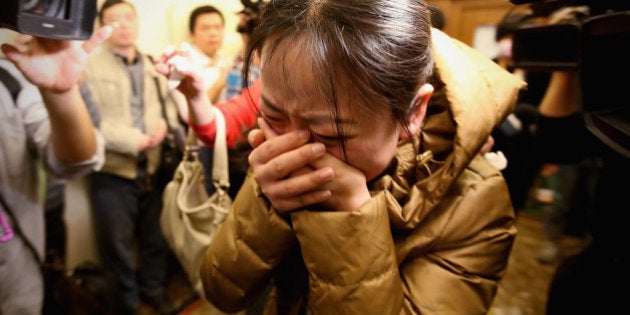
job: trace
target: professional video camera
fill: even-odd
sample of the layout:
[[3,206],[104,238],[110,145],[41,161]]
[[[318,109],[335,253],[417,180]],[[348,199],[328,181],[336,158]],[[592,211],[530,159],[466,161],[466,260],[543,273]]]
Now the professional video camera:
[[0,27],[11,29],[18,32],[46,38],[76,40],[87,39],[93,33],[94,20],[96,16],[96,0],[1,0],[3,9],[0,12]]
[[607,145],[626,157],[630,157],[630,98],[627,92],[628,88],[627,78],[630,74],[630,8],[630,1],[616,0],[509,0],[516,5],[529,5],[534,16],[546,17],[551,13],[563,8],[581,6],[587,6],[590,14],[554,24],[532,25],[524,26],[516,31],[513,38],[513,57],[515,66],[520,68],[552,71],[573,69],[579,71],[584,112],[587,126],[591,132]]

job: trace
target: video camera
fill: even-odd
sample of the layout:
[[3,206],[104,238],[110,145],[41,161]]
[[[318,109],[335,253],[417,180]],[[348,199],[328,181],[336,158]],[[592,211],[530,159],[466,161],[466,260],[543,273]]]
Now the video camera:
[[92,35],[97,9],[96,0],[1,0],[3,9],[0,12],[0,27],[11,29],[18,32],[35,36],[55,39],[78,40],[88,39]]
[[588,129],[604,143],[626,157],[630,157],[630,99],[627,92],[628,84],[626,78],[630,73],[630,7],[630,1],[606,0],[509,0],[516,5],[528,4],[534,16],[546,17],[551,13],[563,8],[573,6],[588,6],[589,15],[555,24],[541,25],[525,25],[514,32],[512,49],[514,65],[520,68],[546,71],[565,70],[579,70],[584,113]]

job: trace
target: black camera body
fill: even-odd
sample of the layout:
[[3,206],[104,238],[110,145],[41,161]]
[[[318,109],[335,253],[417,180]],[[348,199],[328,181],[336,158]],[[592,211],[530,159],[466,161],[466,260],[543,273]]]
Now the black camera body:
[[11,29],[18,32],[35,36],[56,39],[77,40],[81,40],[89,38],[93,31],[97,8],[96,0],[1,0],[3,9],[0,12],[0,27]]
[[529,3],[533,15],[546,16],[553,11],[570,6],[589,6],[590,14],[586,17],[551,25],[529,25],[518,28],[514,34],[512,50],[515,67],[542,71],[571,70],[579,71],[581,86],[582,105],[588,129],[607,145],[625,157],[630,157],[630,102],[627,95],[628,84],[626,78],[630,73],[630,1],[606,0],[545,0],[541,1],[511,0],[516,5]]

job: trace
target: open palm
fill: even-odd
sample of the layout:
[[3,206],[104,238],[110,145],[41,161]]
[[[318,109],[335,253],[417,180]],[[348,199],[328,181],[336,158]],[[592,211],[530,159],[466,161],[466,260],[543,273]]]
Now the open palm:
[[91,51],[108,38],[111,34],[111,27],[103,27],[95,32],[89,39],[83,42],[76,42],[65,40],[60,40],[37,37],[33,39],[29,50],[22,52],[12,45],[6,44],[2,44],[2,50],[9,60],[13,62],[21,71],[30,82],[42,88],[48,89],[58,92],[66,91],[72,88],[77,82],[81,75],[85,60]]

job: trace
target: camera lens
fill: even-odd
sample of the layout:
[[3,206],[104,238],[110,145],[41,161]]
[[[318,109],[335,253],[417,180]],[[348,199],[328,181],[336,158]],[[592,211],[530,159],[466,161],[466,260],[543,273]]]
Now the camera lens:
[[45,16],[59,18],[65,18],[66,14],[65,9],[67,0],[21,0],[22,11]]

